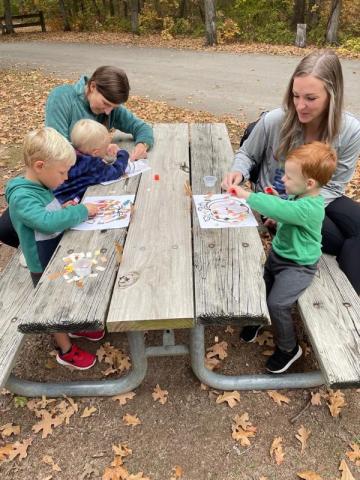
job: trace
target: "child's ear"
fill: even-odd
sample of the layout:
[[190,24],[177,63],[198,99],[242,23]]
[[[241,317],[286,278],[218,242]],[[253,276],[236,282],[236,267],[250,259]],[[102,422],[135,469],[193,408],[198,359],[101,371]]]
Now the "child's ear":
[[316,180],[312,178],[308,178],[306,181],[307,185],[307,188],[310,190],[318,187],[319,186],[317,181]]
[[37,160],[39,161],[35,161],[33,165],[33,169],[36,171],[40,171],[44,168],[45,162],[41,160]]

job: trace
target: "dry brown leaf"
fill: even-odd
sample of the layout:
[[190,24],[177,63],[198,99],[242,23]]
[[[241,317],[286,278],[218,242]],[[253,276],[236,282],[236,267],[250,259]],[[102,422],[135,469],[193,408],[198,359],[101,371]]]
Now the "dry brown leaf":
[[132,454],[132,450],[126,445],[128,444],[121,444],[117,445],[112,445],[112,449],[113,449],[115,455],[120,457],[124,457],[128,456]]
[[311,392],[311,404],[315,406],[320,406],[321,404],[321,393],[319,392],[315,393]]
[[345,460],[342,460],[340,463],[339,469],[342,473],[341,476],[341,480],[355,480]]
[[301,426],[298,431],[298,432],[295,436],[297,440],[301,443],[301,452],[302,454],[307,446],[307,441],[311,433],[311,431],[306,429],[302,424]]
[[209,386],[203,383],[200,383],[200,389],[204,391],[205,391],[209,390]]
[[302,472],[298,472],[297,475],[300,478],[304,480],[323,480],[321,476],[316,473],[312,471],[304,471]]
[[21,442],[17,441],[17,442],[11,444],[7,444],[1,447],[0,448],[0,463],[4,461],[12,461],[18,456],[20,461],[27,457],[27,451],[28,447],[32,444],[32,439],[31,437]]
[[15,425],[12,423],[8,423],[0,427],[0,430],[2,438],[8,437],[12,435],[19,435],[20,433],[20,426],[16,425]]
[[240,401],[240,393],[237,391],[234,391],[230,392],[225,392],[217,397],[216,401],[217,405],[222,403],[227,402],[229,407],[232,408]]
[[270,450],[270,454],[271,458],[274,458],[277,465],[279,465],[283,463],[284,459],[284,454],[282,442],[282,437],[275,437],[272,443]]
[[225,359],[228,356],[227,351],[228,344],[224,341],[221,342],[217,343],[216,343],[212,346],[208,348],[207,347],[207,351],[206,358],[210,359],[216,356],[221,360]]
[[176,466],[172,468],[172,470],[174,477],[172,478],[176,479],[181,478],[183,475],[183,470],[181,466]]
[[118,401],[121,406],[127,404],[127,401],[132,399],[137,394],[134,392],[130,392],[126,393],[112,397],[112,398],[114,401]]
[[360,466],[360,447],[358,444],[354,443],[350,444],[350,448],[351,447],[353,451],[350,451],[346,452],[346,456],[348,457],[350,461],[355,463],[356,466]]
[[206,368],[211,371],[219,367],[219,366],[221,362],[216,358],[205,358],[204,363]]
[[150,478],[146,476],[144,476],[143,472],[140,472],[136,474],[131,474],[127,477],[125,478],[128,480],[150,480]]
[[251,422],[249,420],[249,414],[246,412],[241,415],[235,415],[235,418],[234,416],[233,420],[236,424],[237,425],[241,427],[242,429],[247,430],[252,426]]
[[230,333],[231,335],[233,334],[235,330],[229,325],[228,325],[225,330],[225,333]]
[[327,404],[331,414],[333,417],[337,417],[341,413],[341,409],[348,404],[346,404],[346,403],[344,394],[339,390],[338,389],[335,393],[334,391],[330,389],[329,391],[328,400]]
[[243,446],[247,446],[251,445],[249,438],[254,437],[257,429],[255,426],[253,426],[249,420],[249,416],[247,412],[243,413],[245,414],[240,415],[236,415],[233,419],[234,423],[232,425],[232,438],[239,442]]
[[46,410],[42,410],[40,411],[42,418],[42,420],[34,425],[33,425],[32,429],[35,433],[39,433],[42,429],[42,439],[47,438],[48,435],[52,434],[53,430],[53,426],[57,423],[51,414]]
[[261,334],[258,335],[254,342],[255,342],[262,346],[265,345],[269,346],[270,347],[274,347],[275,345],[273,339],[273,334],[269,331],[268,330],[264,330]]
[[274,402],[281,406],[283,404],[281,403],[285,403],[288,404],[290,401],[290,399],[284,395],[278,392],[273,390],[270,390],[266,392],[269,396],[271,398],[275,401]]
[[52,470],[58,472],[62,471],[58,464],[55,463],[53,459],[50,455],[44,455],[42,459],[42,462],[52,467]]
[[97,408],[93,406],[89,407],[85,407],[85,408],[81,416],[81,418],[87,418],[93,415],[97,410]]
[[159,385],[160,384],[157,384],[152,394],[154,401],[156,401],[158,400],[162,405],[166,403],[168,399],[168,391],[166,390],[162,390]]
[[135,415],[127,414],[123,416],[122,419],[127,426],[131,426],[133,427],[142,423],[140,419]]
[[106,467],[103,474],[102,479],[103,480],[125,480],[129,479],[129,473],[123,466],[119,465],[117,466]]
[[274,350],[265,350],[261,352],[262,355],[267,356],[272,356],[274,352]]

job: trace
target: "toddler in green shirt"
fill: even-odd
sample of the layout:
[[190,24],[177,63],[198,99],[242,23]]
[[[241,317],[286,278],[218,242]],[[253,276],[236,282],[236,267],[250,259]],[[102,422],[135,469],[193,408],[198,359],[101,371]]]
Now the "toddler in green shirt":
[[[266,286],[267,302],[270,315],[275,332],[276,348],[274,354],[267,360],[266,369],[272,373],[284,373],[302,354],[302,349],[298,343],[291,314],[291,307],[310,284],[317,269],[317,264],[321,254],[321,231],[324,218],[324,201],[320,194],[320,188],[329,182],[335,170],[337,161],[335,151],[327,144],[316,141],[293,149],[287,156],[285,163],[285,173],[282,179],[289,199],[283,199],[275,195],[249,192],[238,186],[233,186],[228,189],[230,193],[246,200],[253,209],[277,222],[277,231],[272,243],[272,247],[264,268],[264,278]],[[261,326],[246,326],[240,336],[245,341],[253,343]]]

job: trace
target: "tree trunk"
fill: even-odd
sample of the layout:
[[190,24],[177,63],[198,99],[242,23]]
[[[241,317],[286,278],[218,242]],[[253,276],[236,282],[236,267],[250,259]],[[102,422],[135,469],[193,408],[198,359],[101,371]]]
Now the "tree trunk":
[[308,12],[307,19],[308,17],[307,23],[310,29],[317,26],[319,24],[320,18],[320,8],[321,0],[309,0],[308,8]]
[[97,4],[96,0],[92,0],[93,8],[95,12],[95,14],[98,20],[101,21],[102,17],[101,12]]
[[11,1],[9,0],[4,0],[3,5],[4,9],[5,25],[5,33],[8,34],[14,33],[14,29],[12,24],[12,20]]
[[138,18],[139,12],[139,4],[138,0],[132,0],[130,1],[131,13],[131,29],[132,33],[137,34],[138,34],[139,28]]
[[109,4],[110,16],[113,17],[115,16],[115,12],[113,0],[109,0]]
[[186,18],[187,12],[187,0],[181,0],[179,6],[179,15],[178,13],[179,18]]
[[340,16],[342,4],[342,0],[332,0],[330,14],[327,26],[326,38],[326,42],[332,44],[337,44],[337,36]]
[[297,33],[295,43],[295,45],[301,48],[307,47],[306,46],[306,24],[297,24]]
[[66,9],[64,0],[59,0],[59,8],[61,15],[63,19],[63,30],[66,31],[71,31],[71,27],[67,11]]
[[294,3],[294,9],[293,13],[292,22],[291,23],[294,30],[296,30],[297,26],[297,24],[303,24],[305,21],[305,8],[306,0],[295,0]]
[[206,44],[210,46],[217,44],[216,21],[215,0],[204,0],[205,17],[206,39]]

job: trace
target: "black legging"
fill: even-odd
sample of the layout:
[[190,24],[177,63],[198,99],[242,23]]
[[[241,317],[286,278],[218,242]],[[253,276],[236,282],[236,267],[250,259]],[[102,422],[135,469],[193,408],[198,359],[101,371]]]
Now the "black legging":
[[322,232],[323,238],[323,252],[336,256],[340,268],[346,275],[357,293],[360,294],[360,203],[354,201],[347,197],[342,196],[330,203],[325,210],[326,215],[324,220]]
[[[360,294],[360,203],[354,201],[347,197],[342,196],[330,203],[325,210],[326,215],[324,220],[322,232],[323,238],[323,252],[336,256],[340,267],[346,275],[357,293]],[[19,240],[17,234],[12,225],[8,209],[7,209],[0,218],[0,241],[17,249],[19,245]]]

